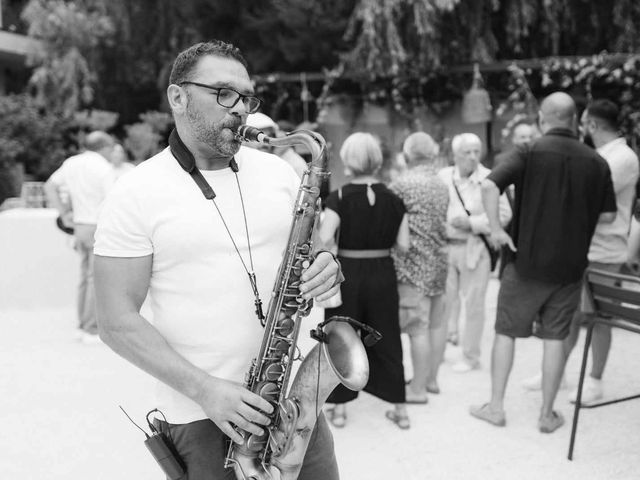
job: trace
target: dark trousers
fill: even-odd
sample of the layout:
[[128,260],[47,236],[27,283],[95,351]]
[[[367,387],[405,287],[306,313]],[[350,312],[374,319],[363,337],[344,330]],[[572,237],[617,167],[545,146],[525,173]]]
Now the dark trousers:
[[[186,466],[187,473],[182,480],[236,480],[233,469],[224,469],[224,462],[228,448],[227,438],[222,432],[211,420],[206,419],[184,424],[169,424],[160,420],[153,421],[159,429],[173,440],[175,447]],[[333,438],[325,418],[322,412],[319,416],[311,436],[298,480],[340,480],[334,450]]]

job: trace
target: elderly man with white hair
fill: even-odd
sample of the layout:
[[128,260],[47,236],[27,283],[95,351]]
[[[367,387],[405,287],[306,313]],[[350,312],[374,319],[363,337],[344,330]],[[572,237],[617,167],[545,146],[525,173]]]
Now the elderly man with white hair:
[[[455,164],[441,170],[438,174],[448,187],[449,193],[449,205],[447,213],[447,235],[449,247],[449,267],[447,280],[446,309],[445,317],[448,321],[450,341],[457,343],[458,329],[461,301],[465,302],[466,319],[461,339],[463,358],[452,367],[456,373],[464,373],[480,368],[481,340],[485,318],[485,297],[491,269],[490,253],[481,236],[490,234],[489,223],[482,203],[481,190],[481,182],[491,171],[479,163],[482,152],[482,143],[479,137],[472,133],[464,133],[454,137],[451,145]],[[500,199],[500,221],[503,226],[507,224],[511,217],[511,210],[506,197],[502,195]]]
[[446,216],[449,197],[446,185],[438,178],[435,164],[439,150],[438,145],[426,132],[416,132],[408,136],[403,145],[403,153],[408,169],[394,180],[390,187],[404,202],[407,212],[411,240],[409,250],[405,252],[394,251],[394,262],[398,279],[400,321],[401,331],[409,335],[413,374],[413,378],[407,386],[406,403],[427,403],[427,392],[436,394],[440,392],[437,380],[438,370],[445,350],[447,330],[444,315],[444,297],[448,264],[446,229]]

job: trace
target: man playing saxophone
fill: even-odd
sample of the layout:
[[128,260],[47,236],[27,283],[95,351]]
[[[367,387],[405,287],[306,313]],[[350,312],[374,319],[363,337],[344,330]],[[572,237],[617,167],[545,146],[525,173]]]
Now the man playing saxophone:
[[[168,148],[141,164],[116,185],[104,203],[96,231],[95,258],[96,289],[100,338],[115,352],[159,380],[157,407],[166,417],[166,422],[157,420],[159,429],[170,434],[191,480],[233,479],[234,471],[224,468],[226,450],[225,435],[239,445],[247,433],[261,435],[273,405],[241,385],[262,337],[264,315],[287,237],[300,180],[292,168],[273,155],[241,146],[235,133],[248,114],[258,111],[261,101],[255,97],[246,62],[237,48],[218,40],[191,46],[176,57],[166,92],[176,125]],[[299,479],[339,479],[331,434],[321,413],[311,437]],[[302,275],[299,289],[303,298],[324,300],[337,293],[341,276],[339,265],[329,252],[320,252]],[[151,322],[139,313],[148,291],[153,318]]]

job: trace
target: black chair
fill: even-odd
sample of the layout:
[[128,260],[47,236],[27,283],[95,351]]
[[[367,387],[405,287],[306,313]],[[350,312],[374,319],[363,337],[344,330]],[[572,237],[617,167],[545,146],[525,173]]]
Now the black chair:
[[593,329],[596,324],[602,324],[640,334],[640,278],[632,276],[593,269],[587,269],[585,276],[585,281],[588,297],[593,307],[593,315],[589,315],[586,336],[580,373],[569,448],[568,459],[572,459],[580,409],[590,409],[639,398],[640,394],[586,405],[581,404],[583,385]]

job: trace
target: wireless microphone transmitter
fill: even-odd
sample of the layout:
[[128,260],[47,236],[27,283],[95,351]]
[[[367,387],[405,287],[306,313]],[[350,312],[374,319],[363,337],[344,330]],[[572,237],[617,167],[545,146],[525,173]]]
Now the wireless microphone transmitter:
[[184,476],[185,470],[182,462],[164,433],[155,432],[144,441],[147,448],[166,475],[169,480],[179,480]]

